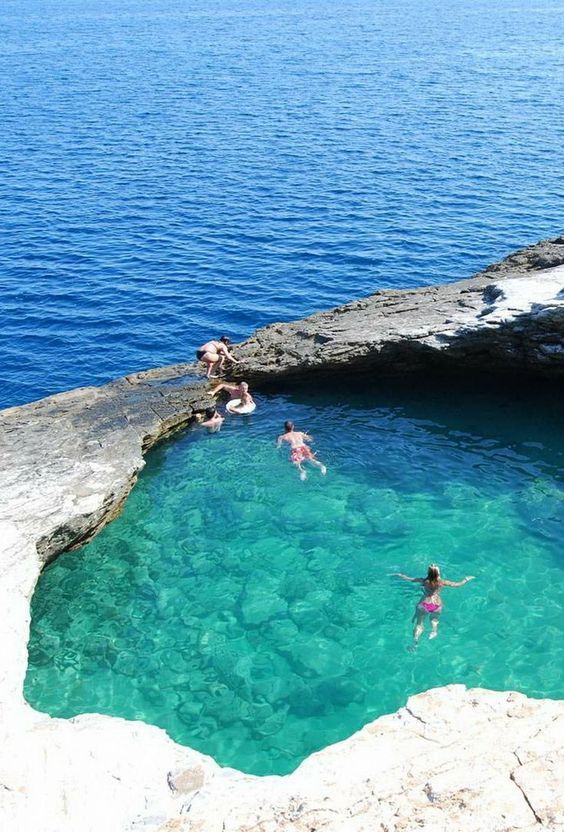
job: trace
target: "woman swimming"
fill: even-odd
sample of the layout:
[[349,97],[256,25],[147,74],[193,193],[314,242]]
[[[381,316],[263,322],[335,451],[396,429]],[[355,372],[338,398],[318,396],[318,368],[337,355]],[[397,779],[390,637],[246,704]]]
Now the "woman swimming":
[[439,594],[444,587],[460,587],[472,580],[476,576],[467,576],[460,582],[449,581],[441,578],[439,566],[431,563],[428,568],[428,572],[426,578],[418,578],[410,577],[401,573],[392,573],[392,575],[411,582],[419,583],[423,585],[424,594],[416,606],[414,615],[415,625],[413,635],[414,639],[413,647],[417,646],[418,641],[423,631],[426,615],[430,615],[431,625],[431,632],[428,639],[434,639],[438,634],[439,617],[442,611],[442,600]]

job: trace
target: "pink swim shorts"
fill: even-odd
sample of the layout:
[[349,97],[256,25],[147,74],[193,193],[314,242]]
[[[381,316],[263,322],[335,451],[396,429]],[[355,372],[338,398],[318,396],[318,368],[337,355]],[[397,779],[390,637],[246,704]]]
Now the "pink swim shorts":
[[307,445],[304,444],[297,447],[291,449],[291,461],[296,464],[298,464],[305,460],[310,460],[314,458],[314,455],[311,450]]

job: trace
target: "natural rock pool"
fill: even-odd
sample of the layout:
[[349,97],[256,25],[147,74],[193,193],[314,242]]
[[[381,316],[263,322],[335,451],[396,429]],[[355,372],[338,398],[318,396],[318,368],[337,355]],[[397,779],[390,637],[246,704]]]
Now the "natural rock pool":
[[[514,689],[539,697],[560,697],[564,647],[560,633],[564,531],[563,406],[557,391],[520,392],[409,389],[388,385],[377,392],[327,392],[257,397],[258,407],[253,417],[228,417],[219,435],[196,428],[154,450],[121,516],[83,550],[62,555],[43,572],[34,597],[25,696],[34,707],[60,717],[95,711],[162,725],[175,740],[212,755],[219,763],[257,774],[290,772],[310,752],[346,737],[381,714],[396,710],[411,693],[452,682],[497,689]],[[437,640],[427,641],[427,630],[416,652],[410,654],[413,609],[420,593],[416,587],[388,576],[396,570],[423,576],[429,561],[438,561],[446,578],[477,577],[464,588],[443,590],[444,610]],[[330,468],[326,477],[311,469],[307,482],[301,483],[285,451],[274,448],[285,418],[313,434],[318,457]]]

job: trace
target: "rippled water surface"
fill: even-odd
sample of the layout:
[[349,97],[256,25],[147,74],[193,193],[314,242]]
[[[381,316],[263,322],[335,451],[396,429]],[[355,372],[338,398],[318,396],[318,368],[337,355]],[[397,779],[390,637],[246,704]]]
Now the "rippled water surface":
[[137,369],[185,359],[210,335],[245,336],[258,325],[295,317],[388,286],[413,286],[464,277],[520,246],[562,232],[563,156],[564,5],[562,1],[488,0],[350,0],[209,0],[3,0],[0,9],[0,203],[3,211],[0,226],[0,404],[18,403],[69,387],[102,381]]
[[[339,393],[262,398],[253,417],[228,417],[220,434],[208,435],[201,427],[152,452],[122,515],[80,552],[63,555],[44,571],[35,594],[26,695],[32,705],[59,717],[94,711],[149,721],[165,728],[173,738],[214,756],[219,762],[258,774],[290,772],[309,752],[346,737],[367,722],[404,704],[409,694],[452,682],[497,689],[515,689],[533,696],[561,697],[564,650],[561,626],[564,525],[562,403],[557,397],[524,391],[523,397],[499,393],[438,392],[389,388],[373,394]],[[388,576],[394,570],[421,576],[430,560],[437,560],[450,580],[474,574],[477,579],[461,589],[446,589],[439,638],[429,642],[426,632],[416,652],[410,654],[412,612],[420,594],[416,587]],[[329,466],[326,478],[314,469],[302,484],[283,450],[276,451],[274,441],[288,415],[314,435],[318,457]]]

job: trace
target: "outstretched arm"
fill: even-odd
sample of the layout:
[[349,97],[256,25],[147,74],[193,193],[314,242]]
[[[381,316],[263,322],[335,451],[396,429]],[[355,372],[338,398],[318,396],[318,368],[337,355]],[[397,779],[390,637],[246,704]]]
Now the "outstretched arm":
[[234,390],[238,389],[236,385],[232,385],[225,383],[220,383],[212,390],[207,392],[209,395],[214,396],[222,390]]
[[460,587],[464,585],[475,578],[475,576],[467,576],[462,580],[457,582],[445,580],[441,582],[443,586],[454,587]]
[[410,582],[414,582],[423,583],[425,579],[424,578],[410,577],[402,573],[391,573],[392,578],[393,577],[398,577],[402,579]]
[[219,354],[223,354],[227,359],[236,364],[240,363],[229,351],[225,345],[221,345],[223,346],[217,350]]

